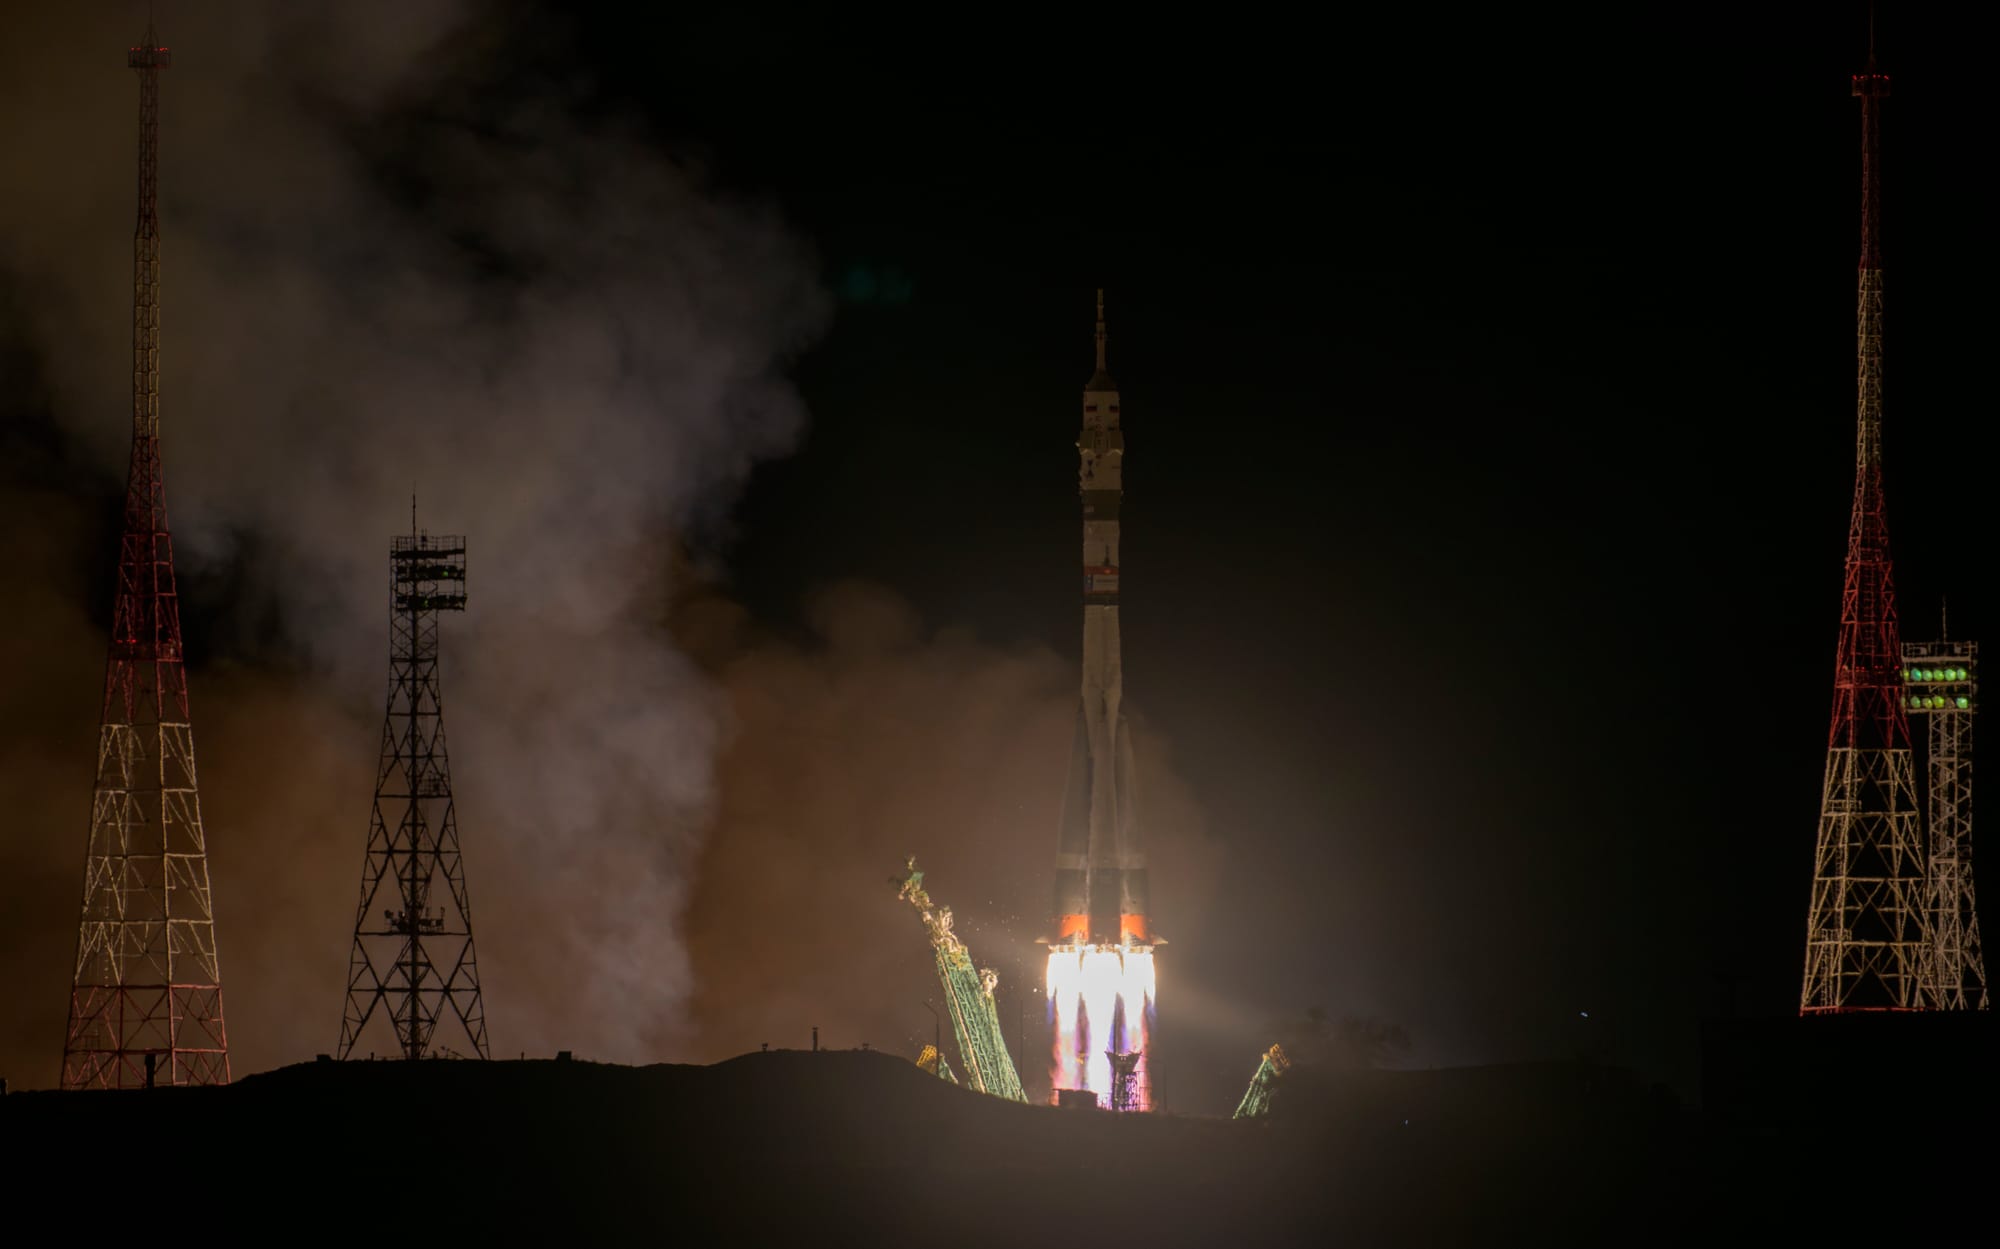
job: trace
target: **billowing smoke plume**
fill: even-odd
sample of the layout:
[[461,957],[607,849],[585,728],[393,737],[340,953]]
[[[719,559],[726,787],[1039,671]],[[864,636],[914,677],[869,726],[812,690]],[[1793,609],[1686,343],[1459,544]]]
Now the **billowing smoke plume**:
[[[809,255],[768,210],[711,191],[651,145],[506,74],[507,32],[484,5],[446,0],[268,5],[173,6],[163,87],[163,441],[183,582],[227,585],[223,631],[240,661],[197,672],[193,694],[228,1016],[239,1071],[325,1050],[334,1038],[385,680],[387,537],[408,525],[413,487],[427,529],[469,534],[470,612],[447,623],[445,697],[493,1034],[503,1051],[566,1045],[607,1058],[658,1057],[684,1023],[690,973],[678,930],[692,858],[711,806],[720,709],[712,686],[663,635],[675,538],[720,516],[753,462],[790,448],[804,415],[779,370],[825,315]],[[122,60],[144,17],[133,5],[24,12],[0,50],[6,196],[0,198],[0,268],[58,424],[99,480],[120,478],[129,437],[127,357],[136,90]],[[80,864],[100,641],[72,567],[103,568],[108,549],[80,506],[10,496],[5,520],[34,558],[8,561],[8,894],[8,964],[34,962],[18,1001],[47,1009],[8,1035],[7,1068],[23,1083],[52,1076]]]
[[[1030,1057],[1022,1074],[1031,1091],[1046,1090],[1047,1039],[1040,996],[1046,954],[1034,939],[1050,934],[1055,837],[1078,698],[1076,667],[1043,648],[994,646],[961,629],[927,631],[906,604],[880,588],[851,583],[831,588],[811,604],[812,637],[793,643],[764,636],[727,602],[699,601],[682,612],[678,634],[727,692],[733,729],[721,760],[717,824],[705,850],[687,932],[697,971],[701,1058],[723,1057],[768,1041],[775,1047],[801,1047],[816,1024],[825,1044],[913,1048],[933,1037],[924,999],[938,1000],[938,981],[920,923],[887,881],[913,853],[935,901],[952,907],[976,961],[999,971],[1001,1017],[1010,1047],[1023,1032]],[[1133,721],[1144,845],[1155,863],[1154,898],[1165,934],[1198,946],[1219,851],[1190,792],[1174,775],[1166,743],[1138,716]],[[1161,956],[1163,1012],[1171,1039],[1181,990],[1170,944]]]
[[[445,622],[446,713],[495,1055],[568,1049],[603,1060],[715,1059],[768,1043],[903,1046],[937,989],[920,927],[885,882],[915,852],[982,960],[999,967],[1010,1036],[1033,982],[1077,690],[1073,664],[922,625],[886,591],[841,586],[814,603],[805,641],[776,639],[675,570],[684,533],[717,524],[752,464],[790,448],[804,419],[781,369],[826,316],[809,257],[769,210],[706,188],[654,147],[505,75],[506,31],[470,0],[172,7],[164,101],[164,444],[182,580],[207,643],[191,686],[232,1054],[239,1074],[309,1057],[335,1042],[387,670],[387,538],[408,524],[412,486],[428,529],[469,534],[469,612]],[[128,278],[136,92],[122,61],[137,21],[25,12],[0,47],[0,341],[16,401],[51,411],[59,437],[29,442],[36,464],[0,475],[0,970],[19,1009],[0,1017],[0,1072],[25,1085],[54,1082],[68,985],[104,640],[99,627],[128,438]],[[1207,846],[1198,812],[1138,720],[1142,812],[1161,922],[1170,937],[1195,938]],[[1166,955],[1162,989],[1170,1035],[1178,988]]]

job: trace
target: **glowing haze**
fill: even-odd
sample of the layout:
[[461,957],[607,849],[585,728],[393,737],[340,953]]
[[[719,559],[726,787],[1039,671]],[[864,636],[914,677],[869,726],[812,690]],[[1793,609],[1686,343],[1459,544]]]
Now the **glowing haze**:
[[[445,714],[495,1056],[566,1049],[609,1060],[717,1059],[770,1042],[901,1045],[927,1026],[933,968],[882,881],[912,851],[933,867],[981,957],[1001,964],[1003,996],[1033,989],[1041,970],[1013,962],[1035,948],[1076,682],[1057,655],[928,628],[891,594],[845,586],[810,605],[807,639],[773,637],[686,574],[685,534],[721,528],[752,465],[793,447],[805,416],[782,371],[829,315],[811,253],[767,205],[719,193],[644,138],[509,65],[509,9],[443,0],[386,3],[174,6],[160,35],[175,57],[162,82],[163,435],[167,490],[196,665],[189,675],[233,1066],[240,1074],[310,1057],[335,1042],[387,676],[386,547],[418,488],[426,527],[469,535],[469,610],[443,638]],[[0,348],[43,442],[0,481],[0,788],[11,823],[0,838],[0,968],[24,1008],[0,1020],[0,1069],[20,1087],[54,1083],[73,942],[105,638],[91,608],[107,587],[128,433],[129,273],[137,96],[123,57],[144,23],[136,7],[25,10],[0,48]],[[1212,847],[1158,740],[1141,728],[1163,887],[1186,932],[1200,912]]]
[[[428,528],[469,534],[469,613],[446,628],[444,701],[495,1039],[502,1050],[572,1047],[604,1058],[656,1058],[685,1028],[690,975],[679,929],[693,857],[710,810],[723,711],[714,687],[665,636],[678,537],[723,515],[753,463],[793,446],[804,412],[780,370],[826,315],[810,253],[766,208],[715,193],[636,133],[596,118],[508,64],[504,6],[399,0],[393,3],[172,5],[160,34],[175,56],[162,81],[163,451],[185,593],[220,599],[211,647],[230,661],[192,673],[192,706],[217,897],[221,970],[236,1069],[249,1072],[332,1045],[386,670],[386,540],[409,523],[413,487]],[[29,344],[65,455],[60,493],[7,511],[107,578],[109,544],[63,542],[65,526],[91,523],[77,497],[114,490],[126,453],[136,91],[123,52],[143,30],[143,5],[25,9],[0,48],[0,114],[7,116],[0,255],[9,341]],[[94,586],[67,576],[8,587],[6,700],[50,767],[9,751],[8,788],[37,824],[8,835],[33,894],[6,898],[23,997],[56,1013],[9,1024],[9,1074],[42,1083],[59,1023],[75,911],[88,793],[89,730],[102,638],[72,642]],[[26,677],[17,647],[56,634],[79,674]]]

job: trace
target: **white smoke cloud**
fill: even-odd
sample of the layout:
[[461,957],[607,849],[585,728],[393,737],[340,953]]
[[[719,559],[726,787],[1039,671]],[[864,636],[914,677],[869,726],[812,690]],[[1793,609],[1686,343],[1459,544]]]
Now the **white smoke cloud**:
[[[386,538],[407,523],[413,486],[426,528],[469,534],[469,612],[445,624],[445,704],[493,1034],[499,1051],[572,1048],[608,1059],[658,1059],[682,1026],[690,971],[677,931],[691,862],[712,801],[722,708],[715,690],[662,633],[675,535],[722,515],[753,463],[791,448],[805,415],[779,370],[827,315],[810,254],[770,209],[708,188],[634,130],[585,119],[543,90],[500,78],[498,8],[468,1],[262,5],[173,6],[163,37],[176,61],[163,76],[163,444],[181,567],[240,566],[249,598],[272,600],[304,675],[211,671],[193,689],[229,1020],[239,1071],[302,1057],[332,1044],[386,671]],[[110,474],[123,473],[136,88],[122,60],[143,16],[64,9],[22,13],[0,56],[1,147],[0,266],[31,314],[58,416]],[[85,802],[75,794],[76,822],[31,832],[58,862],[78,855]]]

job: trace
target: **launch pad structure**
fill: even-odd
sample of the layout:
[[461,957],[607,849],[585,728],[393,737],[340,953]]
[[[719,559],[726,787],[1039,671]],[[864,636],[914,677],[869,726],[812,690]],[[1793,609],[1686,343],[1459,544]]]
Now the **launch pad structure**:
[[391,539],[391,670],[378,773],[351,949],[350,973],[336,1057],[351,1058],[378,1012],[391,1024],[393,1052],[408,1059],[458,1051],[438,1047],[437,1026],[448,1018],[458,1025],[456,1034],[477,1058],[490,1058],[465,873],[458,834],[443,721],[439,665],[440,613],[465,610],[465,538],[418,532],[413,505],[411,533]]
[[947,1082],[955,1084],[958,1082],[943,1054],[932,1044],[925,1044],[914,1063],[918,1068]]
[[1248,1087],[1232,1117],[1238,1119],[1261,1117],[1269,1112],[1278,1082],[1290,1066],[1290,1060],[1278,1043],[1264,1053]]
[[[966,1087],[1016,1102],[1026,1100],[1019,1076],[1006,1046],[994,996],[998,976],[991,968],[976,968],[968,948],[954,931],[951,909],[934,904],[924,886],[924,873],[916,868],[914,856],[907,859],[903,875],[890,879],[898,888],[897,897],[917,909],[935,952],[937,969],[961,1055]],[[937,1066],[948,1072],[940,1054]]]

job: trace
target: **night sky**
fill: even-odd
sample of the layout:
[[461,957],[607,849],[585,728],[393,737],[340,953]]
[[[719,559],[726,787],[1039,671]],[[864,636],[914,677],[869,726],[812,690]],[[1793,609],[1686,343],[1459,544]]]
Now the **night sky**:
[[[1076,438],[1095,287],[1104,286],[1127,441],[1123,611],[1126,689],[1143,737],[1140,782],[1176,825],[1154,848],[1167,1104],[1220,1114],[1281,1025],[1310,1008],[1401,1023],[1421,1065],[1602,1053],[1691,1092],[1700,1018],[1795,1010],[1851,481],[1859,108],[1847,92],[1868,38],[1861,5],[1814,6],[1788,19],[1655,5],[1573,26],[1568,12],[1258,19],[923,22],[599,6],[559,19],[504,5],[478,14],[476,51],[443,72],[463,126],[527,94],[585,126],[610,118],[720,202],[780,221],[818,279],[820,314],[776,338],[806,419],[673,516],[671,633],[719,703],[720,746],[670,762],[717,778],[686,824],[688,990],[623,1058],[711,1060],[826,1025],[831,1042],[901,1049],[930,1035],[921,933],[882,893],[827,897],[803,862],[884,881],[907,852],[955,867],[929,883],[969,919],[976,953],[1012,977],[1047,903],[1068,712],[1078,653]],[[1887,320],[1886,495],[1906,640],[1933,638],[1947,595],[1953,636],[1986,638],[1996,526],[1976,445],[1999,321],[1987,25],[1940,5],[1884,15]],[[7,1021],[5,1061],[25,1079],[54,1066],[78,857],[119,462],[81,449],[29,329],[36,287],[0,263],[0,361],[21,382],[3,398],[7,550],[33,556],[8,584],[79,602],[101,633],[77,643],[76,684],[10,677],[7,747],[61,761],[78,783],[33,801],[54,819],[5,832],[48,901],[0,935],[43,960],[31,1022]],[[242,672],[327,672],[293,639],[298,602],[260,589],[258,528],[245,519],[189,575],[195,714],[219,892],[236,839],[204,713]],[[218,919],[230,1010],[256,991],[232,966],[315,988],[323,1021],[262,1047],[233,1013],[238,1053],[293,1062],[330,1043],[375,730],[367,722],[367,676],[319,806],[333,811],[311,973],[278,973]],[[824,803],[817,765],[885,798],[894,847],[834,822],[757,840],[747,809]],[[528,1015],[501,953],[487,954],[496,1053],[584,1027]],[[350,138],[392,175],[429,123],[424,99],[403,96]],[[849,928],[909,947],[858,972],[820,958]],[[1030,686],[1020,735],[936,698],[1003,703]],[[177,443],[169,411],[170,497],[194,494],[204,451]],[[397,523],[383,496],[346,518],[365,553]],[[484,871],[475,812],[503,792],[459,794],[475,897]],[[83,518],[43,544],[32,516],[51,498]],[[171,93],[201,60],[174,29]],[[130,83],[106,74],[107,116],[130,107]],[[979,741],[1009,744],[986,782],[978,777]],[[129,162],[124,123],[89,138]],[[38,666],[21,629],[0,668]],[[198,328],[176,315],[170,268],[168,349]]]

